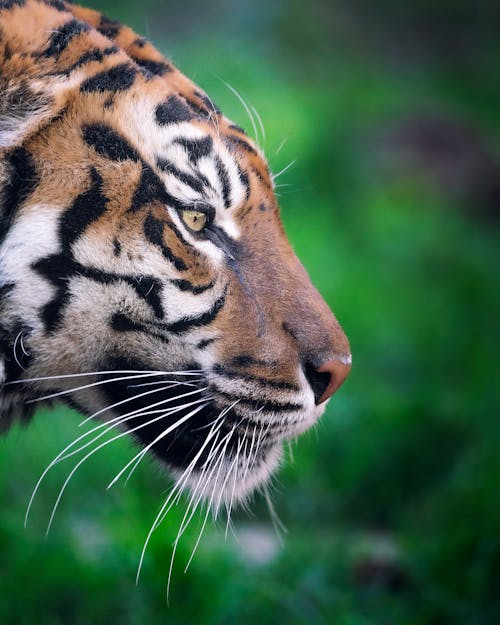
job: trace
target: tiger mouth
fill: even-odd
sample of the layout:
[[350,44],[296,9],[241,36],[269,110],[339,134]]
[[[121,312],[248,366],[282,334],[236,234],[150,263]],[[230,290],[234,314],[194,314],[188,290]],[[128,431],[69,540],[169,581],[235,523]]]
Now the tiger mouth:
[[[213,499],[214,492],[223,501],[242,498],[265,480],[278,463],[283,440],[294,435],[300,417],[290,418],[292,411],[302,407],[297,403],[286,403],[223,392],[214,381],[208,381],[206,375],[187,374],[174,377],[157,376],[152,382],[130,383],[126,380],[118,380],[101,386],[110,405],[126,406],[119,421],[142,448],[144,453],[148,452],[170,468],[183,488],[199,491],[201,496]],[[285,424],[277,414],[279,407],[284,407],[288,420]]]

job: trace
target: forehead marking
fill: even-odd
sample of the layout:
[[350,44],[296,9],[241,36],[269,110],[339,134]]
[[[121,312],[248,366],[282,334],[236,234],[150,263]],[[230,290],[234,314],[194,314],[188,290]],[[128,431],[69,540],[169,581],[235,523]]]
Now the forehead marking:
[[85,80],[80,87],[80,91],[90,93],[94,92],[115,91],[124,91],[129,89],[132,85],[138,72],[128,63],[124,63],[119,65],[114,66],[110,69],[99,73]]
[[155,112],[155,117],[157,122],[160,126],[187,121],[191,121],[194,117],[193,113],[186,103],[181,100],[178,96],[172,95],[164,102],[157,105]]

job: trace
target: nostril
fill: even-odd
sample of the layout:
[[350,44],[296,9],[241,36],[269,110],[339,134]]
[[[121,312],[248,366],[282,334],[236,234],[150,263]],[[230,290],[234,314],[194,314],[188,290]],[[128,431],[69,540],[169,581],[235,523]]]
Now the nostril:
[[320,372],[315,366],[308,362],[304,366],[304,372],[307,380],[314,394],[316,404],[320,403],[320,399],[324,394],[330,383],[331,379],[331,375],[328,371]]
[[320,404],[330,398],[339,388],[346,378],[351,368],[351,364],[350,360],[331,359],[317,368],[309,362],[305,364],[304,371],[307,379],[313,391],[316,405]]

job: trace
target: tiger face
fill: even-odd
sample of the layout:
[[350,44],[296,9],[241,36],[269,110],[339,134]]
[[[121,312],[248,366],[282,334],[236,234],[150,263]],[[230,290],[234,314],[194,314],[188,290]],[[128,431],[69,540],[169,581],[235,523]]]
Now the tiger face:
[[284,235],[269,169],[259,148],[218,110],[209,98],[147,43],[130,31],[92,11],[61,2],[2,2],[0,13],[0,271],[0,421],[5,428],[14,416],[26,414],[32,400],[59,398],[100,423],[93,429],[97,446],[103,433],[133,436],[140,446],[139,459],[149,451],[170,468],[180,489],[189,488],[200,497],[226,502],[241,498],[263,483],[279,461],[282,442],[303,432],[319,419],[327,400],[346,378],[351,361],[349,344],[336,319],[311,282]]

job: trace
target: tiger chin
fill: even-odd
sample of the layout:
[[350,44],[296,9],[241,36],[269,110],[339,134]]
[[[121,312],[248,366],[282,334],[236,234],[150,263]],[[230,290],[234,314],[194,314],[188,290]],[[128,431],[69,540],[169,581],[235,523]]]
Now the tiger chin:
[[279,462],[282,443],[302,433],[318,420],[329,398],[347,377],[351,362],[349,342],[334,316],[311,282],[284,235],[269,169],[259,148],[240,128],[229,121],[206,94],[183,75],[148,42],[130,29],[95,12],[60,0],[6,0],[0,5],[0,427],[6,431],[16,418],[27,419],[38,402],[58,400],[68,403],[92,421],[92,435],[78,444],[95,449],[108,437],[133,436],[139,447],[130,469],[149,452],[170,468],[179,492],[190,489],[192,498],[230,506],[264,483]]

